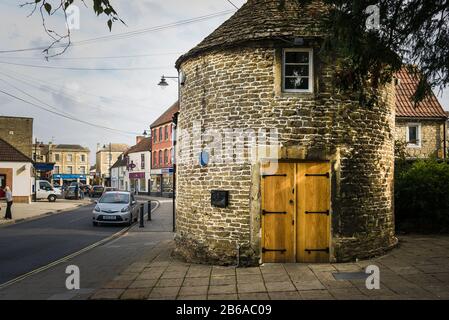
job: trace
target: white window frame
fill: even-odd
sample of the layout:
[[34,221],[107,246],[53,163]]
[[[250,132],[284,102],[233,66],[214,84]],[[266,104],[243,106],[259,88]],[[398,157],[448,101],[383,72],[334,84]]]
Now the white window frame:
[[[314,72],[313,49],[311,48],[287,48],[283,50],[282,57],[282,91],[288,93],[313,93],[314,91],[313,84]],[[306,90],[302,89],[286,89],[285,86],[285,81],[286,57],[286,53],[288,53],[289,52],[308,52],[309,54],[309,76],[308,74],[309,82],[309,89]]]
[[[422,139],[421,124],[419,123],[408,123],[406,127],[406,139],[407,147],[412,148],[421,148],[422,144]],[[416,127],[417,129],[417,135],[418,143],[414,143],[410,142],[409,137],[409,128],[412,127]]]

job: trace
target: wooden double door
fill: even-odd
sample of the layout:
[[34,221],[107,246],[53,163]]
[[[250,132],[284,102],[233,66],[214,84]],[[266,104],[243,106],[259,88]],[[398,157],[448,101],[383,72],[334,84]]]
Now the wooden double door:
[[261,180],[262,202],[262,259],[264,263],[291,262],[329,262],[330,230],[330,163],[326,162],[321,163],[273,163],[267,162],[262,164]]

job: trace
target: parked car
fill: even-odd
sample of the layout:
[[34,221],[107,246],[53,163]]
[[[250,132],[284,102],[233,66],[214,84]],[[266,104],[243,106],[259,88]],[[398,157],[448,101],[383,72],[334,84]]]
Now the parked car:
[[101,197],[103,194],[105,190],[105,188],[103,186],[99,185],[97,186],[93,186],[90,192],[90,197],[94,198],[97,197]]
[[46,199],[50,202],[55,202],[58,198],[62,197],[62,195],[61,190],[55,189],[48,181],[44,180],[36,180],[36,200],[41,200]]
[[138,220],[139,207],[133,195],[129,192],[110,191],[103,194],[101,198],[98,200],[93,212],[93,225],[96,226],[100,224],[124,224],[131,225]]
[[71,186],[69,187],[68,187],[65,193],[65,199],[76,199],[76,188],[75,186]]

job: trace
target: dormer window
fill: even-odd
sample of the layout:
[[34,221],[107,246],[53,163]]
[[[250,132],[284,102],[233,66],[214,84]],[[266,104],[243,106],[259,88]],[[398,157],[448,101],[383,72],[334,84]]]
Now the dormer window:
[[283,75],[282,80],[283,82],[282,87],[284,92],[301,93],[309,93],[313,92],[313,49],[284,49],[283,54]]

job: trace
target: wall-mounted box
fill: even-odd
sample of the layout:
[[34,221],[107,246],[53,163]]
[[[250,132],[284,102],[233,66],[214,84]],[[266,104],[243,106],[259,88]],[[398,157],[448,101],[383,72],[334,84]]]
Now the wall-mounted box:
[[216,190],[212,190],[211,193],[211,204],[213,207],[224,208],[228,207],[229,201],[229,191]]

